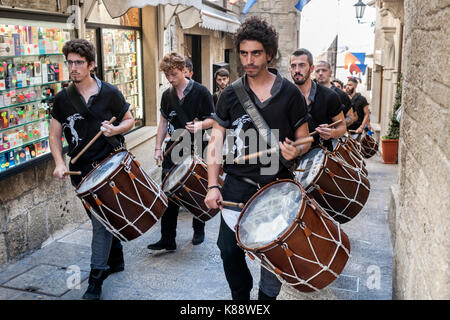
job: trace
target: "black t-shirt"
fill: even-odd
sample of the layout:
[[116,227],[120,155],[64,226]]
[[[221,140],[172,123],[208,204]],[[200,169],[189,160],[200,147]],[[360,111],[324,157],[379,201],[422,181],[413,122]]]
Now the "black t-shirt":
[[358,118],[352,125],[347,128],[350,130],[357,130],[361,125],[363,121],[364,117],[364,107],[369,105],[366,99],[366,98],[359,93],[356,93],[354,97],[351,100],[353,110],[357,112]]
[[[261,175],[261,168],[268,168],[270,164],[262,164],[259,158],[256,163],[248,163],[250,162],[236,164],[232,163],[232,159],[267,149],[267,144],[261,139],[255,126],[241,104],[232,86],[228,86],[222,92],[216,108],[215,119],[221,127],[226,128],[225,147],[227,158],[223,168],[226,173],[236,176],[249,178],[259,183],[266,183],[274,179],[277,174],[273,175]],[[308,121],[305,99],[295,85],[281,76],[276,69],[270,69],[268,70],[276,75],[276,79],[271,90],[271,98],[261,103],[250,88],[245,77],[243,78],[245,89],[261,115],[271,129],[273,134],[276,134],[275,130],[279,131],[279,141],[284,141],[286,137],[295,141],[295,131],[304,123]],[[286,167],[279,160],[278,167],[278,173],[284,171]],[[250,141],[251,136],[256,138],[257,143],[252,145]]]
[[[186,122],[191,122],[196,118],[201,121],[209,118],[213,118],[214,112],[214,106],[212,96],[207,88],[191,79],[184,91],[184,95],[182,99],[179,99],[175,89],[172,87],[163,92],[161,100],[161,114],[168,122],[168,132],[171,137],[175,129],[185,129]],[[172,152],[164,159],[163,168],[169,168],[174,164],[171,160]],[[207,141],[202,141],[202,150],[206,147],[208,143]],[[193,148],[194,136],[191,133],[191,145]],[[170,147],[173,141],[169,141],[166,148]],[[201,154],[203,155],[204,151],[200,150]]]
[[[53,107],[51,111],[52,117],[58,121],[63,127],[63,133],[68,143],[68,155],[72,157],[78,154],[95,136],[99,132],[102,120],[109,120],[114,116],[117,118],[113,125],[118,125],[129,108],[129,105],[120,91],[114,86],[101,80],[101,87],[99,92],[89,100],[89,109],[86,105],[86,111],[80,114],[69,100],[66,90],[62,90],[56,95]],[[83,154],[76,163],[80,166],[104,160],[114,149],[102,134]],[[123,136],[118,135],[119,139],[123,140]],[[85,98],[80,98],[83,102]]]
[[[309,98],[311,102],[307,107],[307,109],[311,117],[308,122],[309,128],[309,132],[314,132],[316,127],[317,127],[321,124],[329,124],[333,123],[332,118],[338,115],[342,110],[341,105],[342,105],[337,94],[332,90],[323,86],[312,81],[312,86]],[[313,146],[318,145],[320,141],[318,133],[314,137],[314,141]],[[332,146],[330,141],[323,141],[324,146],[328,147]]]
[[338,94],[340,101],[342,104],[342,110],[344,114],[344,118],[347,113],[352,107],[351,101],[349,97],[345,92],[334,85],[332,84],[330,89],[331,89],[336,93]]

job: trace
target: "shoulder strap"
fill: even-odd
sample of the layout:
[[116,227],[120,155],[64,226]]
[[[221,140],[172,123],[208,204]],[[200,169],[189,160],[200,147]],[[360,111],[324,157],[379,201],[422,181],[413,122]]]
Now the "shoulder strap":
[[[78,113],[85,116],[89,115],[100,123],[98,123],[99,128],[101,125],[102,120],[99,119],[91,112],[89,110],[86,106],[81,100],[81,99],[80,95],[76,92],[74,84],[72,83],[69,87],[65,89],[70,102]],[[108,137],[107,137],[103,135],[103,139],[104,137],[108,143],[114,148],[116,148],[122,145],[122,142],[120,138],[116,136]]]
[[[243,78],[239,78],[239,79],[233,82],[232,86],[241,104],[246,112],[252,120],[260,135],[270,147],[275,147],[279,150],[278,142],[275,137],[272,133],[270,128],[259,112],[246,91],[243,84]],[[280,152],[280,160],[288,169],[292,169],[293,162],[285,159]]]

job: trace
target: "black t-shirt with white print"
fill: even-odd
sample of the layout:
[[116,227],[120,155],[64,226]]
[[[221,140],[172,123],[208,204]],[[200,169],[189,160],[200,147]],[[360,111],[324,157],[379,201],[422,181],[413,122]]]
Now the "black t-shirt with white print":
[[[321,124],[329,124],[333,123],[332,118],[338,115],[342,111],[341,102],[337,94],[332,90],[313,81],[312,82],[312,87],[310,93],[309,99],[311,102],[307,107],[308,111],[311,116],[308,122],[310,132],[314,132],[316,127],[317,127]],[[319,134],[315,134],[312,146],[318,145],[320,142]],[[323,141],[323,145],[328,148],[331,148],[331,140]]]
[[[63,133],[68,144],[68,156],[73,157],[79,153],[95,136],[99,132],[101,121],[110,120],[114,115],[116,118],[114,125],[118,125],[129,108],[129,105],[120,91],[114,86],[101,80],[101,85],[97,94],[91,97],[86,108],[86,112],[80,114],[70,101],[65,89],[61,90],[56,96],[51,113],[52,117],[58,121],[63,127]],[[104,159],[115,150],[107,141],[102,134],[86,151],[79,159],[76,164],[81,166],[104,160]],[[118,135],[120,140],[124,138],[120,135]],[[85,102],[83,97],[80,99]]]
[[[200,121],[213,117],[214,113],[214,105],[212,96],[208,89],[190,78],[188,84],[183,93],[183,98],[180,100],[174,88],[172,87],[164,91],[161,98],[161,106],[160,110],[161,114],[168,122],[168,133],[172,136],[173,132],[178,129],[185,129],[186,122],[192,122],[196,118]],[[163,167],[167,169],[174,165],[172,161],[171,162],[173,148],[171,154],[164,158]],[[208,143],[207,141],[203,141],[201,153],[203,157],[204,149]],[[191,133],[191,147],[193,147],[194,135]],[[166,150],[173,143],[173,139],[167,145]],[[202,134],[205,133],[203,129]]]
[[[228,174],[236,176],[249,178],[258,183],[266,183],[273,180],[276,175],[261,175],[261,168],[267,167],[271,164],[262,164],[258,158],[257,163],[248,162],[235,164],[231,159],[267,149],[267,144],[261,139],[255,126],[241,104],[232,86],[227,86],[222,92],[216,106],[216,113],[214,118],[220,126],[226,128],[225,147],[227,154],[227,159],[223,166],[224,171]],[[274,134],[277,129],[279,134],[279,141],[284,141],[286,137],[295,141],[295,131],[304,123],[308,120],[305,100],[298,88],[286,79],[275,69],[268,70],[276,75],[276,79],[271,90],[271,98],[261,103],[249,86],[245,76],[243,79],[245,89],[261,115]],[[279,172],[283,171],[287,168],[280,161],[278,162]],[[254,133],[257,143],[256,147],[254,140],[249,138]]]

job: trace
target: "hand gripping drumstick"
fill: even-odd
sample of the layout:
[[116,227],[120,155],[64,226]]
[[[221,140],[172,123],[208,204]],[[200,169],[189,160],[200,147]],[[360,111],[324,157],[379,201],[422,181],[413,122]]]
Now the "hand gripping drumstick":
[[[331,124],[326,125],[325,128],[329,128],[337,125],[342,122],[341,118],[340,120],[338,120],[335,122]],[[318,134],[318,132],[316,131],[313,132],[308,135],[312,136],[316,134]]]
[[[240,159],[247,160],[269,153],[276,152],[277,148],[274,148],[267,150],[245,156],[241,158],[235,158],[234,161],[237,164]],[[309,137],[296,140],[292,145],[294,146],[298,146],[300,145],[315,141],[311,137],[319,132],[315,131],[311,133],[310,132]],[[329,124],[325,127],[328,128],[334,126],[343,121],[341,119],[331,124]]]
[[[164,153],[164,157],[168,155],[170,152],[175,146],[177,144],[180,142],[186,133],[186,132],[190,132],[186,129],[185,128],[183,132],[175,141]],[[194,118],[193,122],[199,121],[198,120],[198,118]]]
[[[85,151],[103,134],[103,131],[101,129],[92,140],[71,160],[72,165],[73,164],[74,164]],[[116,117],[112,117],[109,121],[108,124],[112,124],[116,119]]]
[[81,171],[67,171],[63,173],[64,176],[73,175],[81,175]]
[[[238,163],[241,159],[245,161],[246,160],[252,159],[256,157],[260,157],[261,156],[269,153],[273,153],[277,151],[277,148],[275,147],[273,148],[255,153],[244,156],[240,158],[235,158],[233,162]],[[306,138],[301,138],[295,141],[292,145],[293,146],[300,146],[298,145],[309,143],[314,141],[314,138],[310,137],[304,137]]]
[[239,203],[227,201],[219,201],[218,199],[217,203],[218,205],[222,205],[227,206],[243,208],[244,206],[244,204],[243,203]]

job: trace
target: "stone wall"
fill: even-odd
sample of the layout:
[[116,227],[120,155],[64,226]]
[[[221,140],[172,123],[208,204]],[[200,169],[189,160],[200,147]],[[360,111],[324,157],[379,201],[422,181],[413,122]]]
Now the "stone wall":
[[450,34],[448,23],[450,19],[450,0],[405,0],[405,43],[402,68],[404,76],[403,91],[403,110],[401,126],[399,169],[399,207],[395,215],[394,280],[394,297],[398,299],[450,299],[450,274],[448,268],[450,257],[449,227],[450,223],[448,218],[450,197],[449,184],[450,171],[449,156],[449,142],[450,60],[450,53],[448,49]]
[[[260,0],[252,6],[247,15],[241,14],[241,21],[244,21],[247,17],[256,16],[263,18],[269,23],[273,25],[276,30],[279,34],[279,54],[276,58],[274,67],[278,69],[286,79],[291,79],[289,71],[289,62],[290,56],[298,47],[299,38],[298,33],[300,30],[300,12],[294,7],[298,0]],[[242,1],[241,6],[241,13],[245,5]]]
[[14,260],[41,247],[43,243],[65,227],[75,226],[85,221],[87,217],[80,201],[76,198],[74,189],[68,178],[63,180],[53,179],[54,161],[51,159],[34,167],[29,168],[18,174],[0,181],[0,265]]

